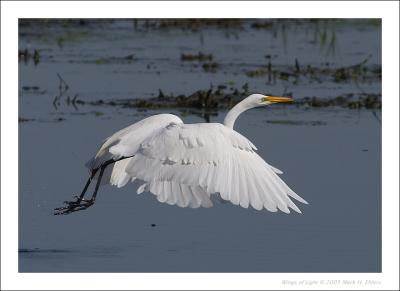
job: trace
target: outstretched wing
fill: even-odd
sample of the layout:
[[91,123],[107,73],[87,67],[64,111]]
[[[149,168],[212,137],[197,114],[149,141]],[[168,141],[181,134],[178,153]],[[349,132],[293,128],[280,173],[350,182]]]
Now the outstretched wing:
[[[138,150],[130,160],[125,170],[130,176],[138,178],[146,182],[140,190],[147,190],[156,195],[160,201],[165,200],[163,195],[169,196],[176,195],[170,202],[182,206],[189,206],[194,197],[191,187],[200,187],[208,196],[213,193],[219,193],[223,199],[246,208],[250,205],[257,210],[264,208],[270,211],[275,211],[279,209],[284,212],[289,213],[289,207],[300,213],[302,211],[291,201],[290,197],[294,198],[303,203],[308,203],[290,189],[277,175],[274,168],[268,164],[255,152],[256,148],[250,141],[237,132],[221,124],[204,124],[171,124],[156,131],[142,142]],[[170,184],[166,194],[159,184]],[[114,148],[110,148],[111,153]]]
[[[123,157],[130,157],[139,149],[140,145],[147,137],[152,135],[158,130],[166,126],[171,123],[183,123],[179,117],[171,114],[157,114],[141,120],[127,127],[120,130],[105,140],[97,152],[95,156],[86,163],[86,167],[92,170],[97,168],[109,160],[117,160]],[[102,180],[102,184],[110,183],[119,187],[123,186],[133,178],[125,172],[125,168],[130,159],[128,158],[114,163],[110,165],[105,169]],[[99,172],[99,170],[94,178],[97,179]]]

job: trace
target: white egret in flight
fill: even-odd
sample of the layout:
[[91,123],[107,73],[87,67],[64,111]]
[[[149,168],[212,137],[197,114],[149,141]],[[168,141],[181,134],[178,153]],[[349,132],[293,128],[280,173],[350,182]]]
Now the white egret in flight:
[[[292,202],[291,197],[307,205],[307,202],[294,192],[277,176],[283,173],[266,162],[256,153],[257,148],[245,137],[233,129],[235,121],[240,114],[248,109],[280,102],[292,102],[293,98],[252,94],[233,107],[226,116],[223,124],[213,123],[184,124],[180,118],[171,114],[161,114],[148,117],[121,130],[106,139],[96,154],[87,164],[90,171],[90,176],[80,196],[73,201],[65,202],[66,206],[55,209],[55,215],[67,214],[93,206],[100,185],[108,183],[121,187],[132,181],[140,182],[137,193],[150,192],[156,196],[158,201],[182,207],[211,207],[213,204],[210,195],[218,193],[222,199],[245,208],[251,206],[259,211],[264,208],[272,212],[279,210],[289,214],[289,208],[301,213],[300,209]],[[92,197],[87,200],[84,196],[92,180],[97,180]]]

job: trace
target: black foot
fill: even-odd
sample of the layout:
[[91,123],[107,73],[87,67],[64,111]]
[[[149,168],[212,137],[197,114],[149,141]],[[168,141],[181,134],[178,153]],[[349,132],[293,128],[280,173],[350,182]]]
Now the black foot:
[[75,196],[76,200],[74,201],[64,201],[64,204],[66,204],[66,206],[57,208],[54,209],[54,215],[65,215],[78,211],[83,210],[88,208],[94,204],[94,199],[87,200],[83,198],[81,200],[79,197]]

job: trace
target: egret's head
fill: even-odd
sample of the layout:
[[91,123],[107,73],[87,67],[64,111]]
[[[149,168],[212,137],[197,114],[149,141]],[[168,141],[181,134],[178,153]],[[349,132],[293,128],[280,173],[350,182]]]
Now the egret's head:
[[255,106],[262,106],[269,105],[275,103],[284,103],[293,102],[293,98],[289,97],[274,96],[270,95],[256,94],[251,94],[247,99]]
[[257,107],[269,105],[275,103],[282,103],[293,102],[293,99],[290,97],[283,97],[270,95],[256,94],[252,94],[234,106],[227,114],[224,121],[224,125],[229,126],[227,127],[233,128],[234,123],[237,117],[243,112],[250,109]]

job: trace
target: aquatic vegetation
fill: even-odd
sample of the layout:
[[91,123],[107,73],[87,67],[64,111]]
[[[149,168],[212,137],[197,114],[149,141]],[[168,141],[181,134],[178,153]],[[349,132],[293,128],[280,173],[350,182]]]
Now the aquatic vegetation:
[[272,124],[291,125],[303,125],[310,126],[308,125],[315,126],[322,126],[327,125],[327,122],[323,121],[313,121],[295,120],[267,120],[266,123]]
[[173,28],[176,29],[182,29],[187,30],[187,29],[195,31],[200,29],[209,27],[228,28],[242,28],[243,20],[238,18],[234,19],[222,18],[203,18],[201,19],[162,19],[144,20],[143,27],[147,28],[158,29],[169,29]]
[[253,70],[248,70],[244,72],[247,77],[254,78],[259,78],[267,76],[268,78],[268,83],[270,83],[272,79],[278,79],[286,81],[298,82],[300,77],[303,81],[310,82],[316,81],[321,82],[324,80],[332,81],[336,83],[356,81],[368,82],[375,81],[381,81],[382,75],[380,66],[372,65],[367,65],[368,58],[357,64],[344,67],[334,67],[323,64],[319,67],[309,65],[305,66],[301,66],[297,58],[296,58],[294,66],[272,66],[270,61],[267,65],[263,65]]
[[28,51],[28,49],[23,49],[25,50],[19,50],[18,53],[18,60],[23,62],[26,64],[28,64],[30,60],[32,60],[35,66],[39,64],[40,60],[40,56],[39,51],[35,49],[33,52],[33,53]]
[[55,122],[60,122],[65,120],[65,118],[60,117],[52,119],[45,119],[27,118],[19,117],[18,120],[19,123],[21,123],[35,121],[44,123]]
[[67,30],[64,34],[58,35],[55,37],[55,41],[57,44],[59,48],[63,48],[66,44],[79,42],[83,40],[84,40],[88,33],[85,31],[69,31]]
[[72,105],[76,110],[77,108],[76,104],[80,103],[79,102],[78,98],[79,94],[77,92],[72,98],[69,94],[67,95],[68,89],[69,91],[69,86],[67,82],[62,78],[60,74],[56,73],[59,80],[58,90],[59,90],[58,94],[54,97],[53,102],[53,107],[57,110],[60,105],[60,100],[65,97],[65,101],[67,105]]
[[34,121],[36,119],[28,118],[19,117],[18,120],[19,123],[22,122]]
[[251,22],[251,28],[260,29],[269,29],[273,28],[274,22],[270,20],[266,20],[262,21],[256,21],[252,23]]
[[181,61],[197,61],[201,62],[206,61],[212,61],[213,59],[213,55],[211,54],[205,54],[201,52],[197,53],[199,54],[188,54],[190,53],[185,54],[181,54]]
[[[60,21],[44,20],[20,22],[20,35],[43,40],[45,44],[41,43],[40,51],[24,45],[18,52],[20,62],[51,63],[54,67],[59,62],[65,62],[69,65],[98,65],[111,70],[109,74],[135,74],[136,81],[140,88],[140,80],[150,80],[142,76],[176,73],[176,64],[183,68],[189,82],[195,80],[194,74],[199,74],[210,83],[214,83],[213,77],[224,83],[200,90],[190,89],[183,94],[173,91],[167,94],[160,88],[158,96],[151,92],[138,91],[135,97],[113,98],[106,94],[97,99],[84,100],[89,95],[87,91],[72,92],[62,77],[58,75],[59,80],[58,93],[54,93],[53,105],[56,111],[61,105],[72,106],[77,110],[81,106],[100,106],[133,107],[139,110],[173,108],[189,113],[204,114],[205,119],[218,111],[230,108],[238,102],[255,87],[282,86],[285,93],[287,88],[296,93],[296,86],[310,86],[310,89],[327,84],[326,88],[341,87],[340,94],[333,90],[316,98],[311,92],[306,98],[296,98],[296,103],[288,106],[309,107],[325,107],[334,106],[353,109],[366,108],[381,109],[381,94],[366,92],[364,85],[379,84],[382,76],[381,67],[374,57],[359,54],[360,61],[353,64],[339,65],[332,60],[311,61],[305,54],[293,55],[293,64],[288,64],[282,60],[281,51],[277,50],[276,46],[283,47],[292,42],[294,27],[304,32],[308,30],[312,35],[305,36],[304,40],[325,50],[336,45],[336,33],[342,33],[336,27],[342,28],[352,21],[298,19],[294,20],[263,19],[139,19],[118,21],[110,20],[74,20]],[[143,54],[143,46],[130,43],[122,50],[114,50],[105,55],[104,51],[87,49],[82,43],[71,49],[71,53],[58,49],[68,42],[82,39],[86,35],[101,43],[105,41],[99,38],[98,30],[105,30],[114,36],[115,26],[122,27],[122,32],[117,36],[116,41],[124,41],[128,40],[125,30],[137,34],[134,30],[139,30],[143,35],[156,36],[165,29],[198,30],[219,29],[227,39],[233,37],[239,45],[242,34],[252,31],[258,41],[262,41],[261,33],[271,35],[275,47],[264,49],[257,48],[257,55],[253,55],[255,61],[241,60],[240,45],[228,55],[223,54],[223,46],[218,46],[210,52],[209,44],[203,47],[209,50],[203,51],[192,44],[180,43],[180,48],[165,56],[156,54],[163,47],[153,43],[152,54]],[[25,81],[19,94],[43,94],[47,91]],[[209,38],[205,32],[199,32],[200,42],[203,46],[208,41],[215,41],[215,38]],[[355,25],[375,27],[364,21],[357,21]],[[355,94],[343,94],[343,92],[354,92],[348,84],[359,89]],[[184,39],[188,32],[179,32],[178,36]],[[58,38],[59,47],[54,45],[54,38]],[[53,32],[44,37],[50,27]],[[34,25],[39,29],[33,30],[29,27]],[[183,47],[185,52],[176,55]],[[379,92],[375,86],[372,92]],[[128,65],[121,69],[121,65]]]
[[102,57],[95,59],[75,60],[70,60],[69,63],[74,63],[93,64],[100,65],[121,64],[130,64],[138,60],[138,59],[135,54],[128,54],[130,55],[122,56],[123,57],[116,56],[112,56]]
[[[296,101],[296,104],[301,106],[316,107],[328,107],[333,106],[352,109],[359,109],[363,108],[370,109],[381,109],[382,105],[382,102],[380,94],[371,94],[363,93],[355,94],[349,93],[351,94],[341,95],[334,98],[327,98],[305,97],[300,100]],[[356,95],[358,98],[354,98]]]
[[134,54],[132,54],[122,57],[107,57],[96,59],[94,62],[97,64],[102,64],[121,63],[131,63],[131,62],[136,60],[136,58]]
[[64,253],[68,253],[72,252],[71,250],[63,249],[49,249],[33,248],[27,249],[29,248],[23,248],[18,250],[19,253],[36,253],[51,254]]
[[38,91],[39,89],[39,87],[37,86],[24,86],[21,88],[25,91]]
[[319,43],[321,51],[324,51],[326,56],[335,55],[337,48],[336,26],[337,22],[336,19],[327,19],[323,20],[317,21],[312,22],[314,26],[314,42]]
[[253,78],[258,77],[262,77],[268,74],[268,71],[264,68],[258,68],[258,69],[247,71],[245,72],[246,76]]
[[[74,105],[108,106],[114,106],[126,108],[151,109],[171,108],[178,109],[186,108],[187,109],[193,109],[210,110],[214,112],[231,108],[243,99],[249,92],[248,84],[246,83],[239,89],[230,90],[226,92],[227,87],[223,85],[205,90],[198,90],[191,94],[187,95],[179,94],[181,95],[165,94],[160,89],[158,97],[148,98],[142,98],[122,99],[86,101],[79,99],[75,101]],[[381,109],[382,105],[381,96],[380,94],[359,93],[355,94],[351,93],[330,98],[307,97],[296,99],[294,103],[285,105],[286,106],[293,106],[306,108],[309,107],[338,107],[352,109],[359,109],[363,108],[370,109]]]
[[210,62],[212,63],[204,63],[202,66],[203,70],[207,72],[212,72],[212,73],[216,72],[219,67],[219,64],[215,62]]

